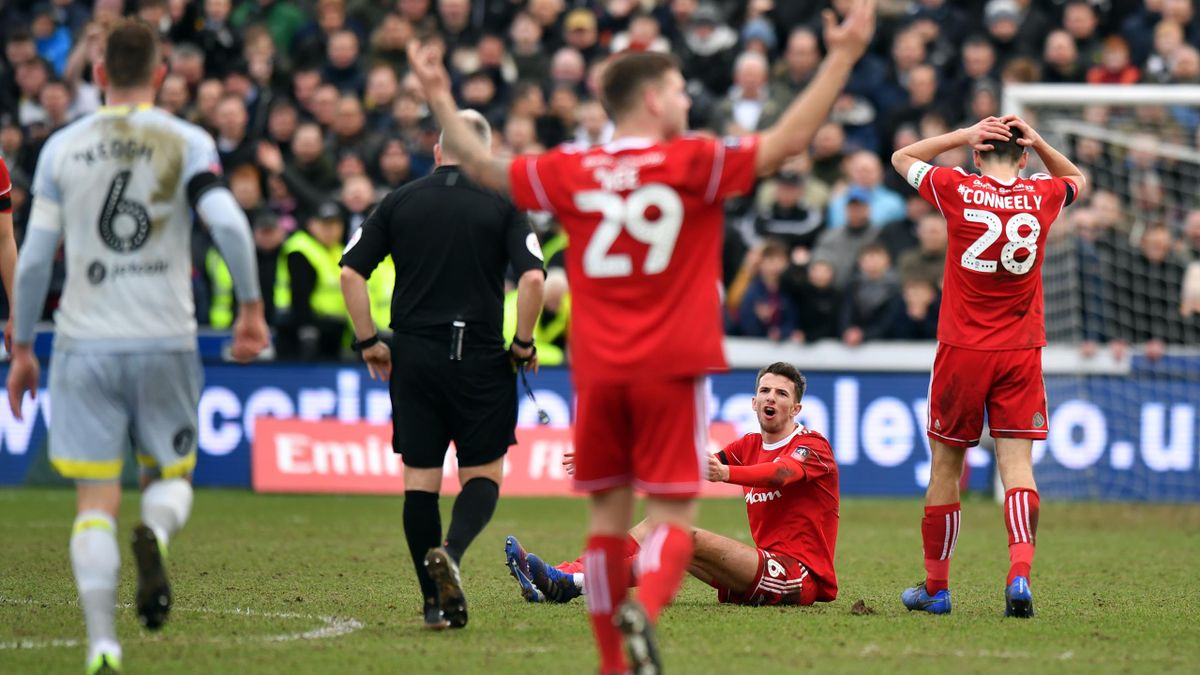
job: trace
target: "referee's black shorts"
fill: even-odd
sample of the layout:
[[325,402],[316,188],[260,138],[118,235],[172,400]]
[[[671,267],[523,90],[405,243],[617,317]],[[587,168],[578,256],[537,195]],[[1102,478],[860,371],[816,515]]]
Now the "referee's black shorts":
[[455,442],[459,467],[479,466],[490,463],[504,456],[509,446],[516,443],[515,430],[517,415],[516,375],[507,353],[500,347],[464,351],[462,361],[449,360],[449,341],[408,335],[396,334],[393,339],[393,366],[390,385],[393,413],[393,450],[402,455],[404,465],[416,468],[437,468],[442,466],[450,441]]

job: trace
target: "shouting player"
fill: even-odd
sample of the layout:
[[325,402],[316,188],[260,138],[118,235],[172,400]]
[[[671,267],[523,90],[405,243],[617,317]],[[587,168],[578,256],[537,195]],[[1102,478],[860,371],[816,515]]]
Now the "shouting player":
[[[891,163],[923,197],[941,211],[947,222],[949,243],[938,332],[938,346],[930,383],[927,432],[931,442],[932,466],[922,527],[926,580],[901,594],[905,607],[937,614],[950,613],[949,569],[960,527],[959,483],[967,449],[978,444],[986,416],[996,447],[996,464],[1005,489],[1004,520],[1008,532],[1010,565],[1005,591],[1006,616],[1031,617],[1034,612],[1029,581],[1040,507],[1032,467],[1032,442],[1048,437],[1047,407],[1040,352],[1045,343],[1041,270],[1048,231],[1064,207],[1080,197],[1085,183],[1079,169],[1018,117],[986,118],[974,126],[918,142],[896,151]],[[980,175],[929,164],[940,154],[960,146],[971,146]],[[1037,152],[1050,175],[1019,176],[1027,161],[1027,147]]]
[[[754,547],[699,528],[693,528],[694,552],[687,572],[717,589],[719,602],[749,605],[808,604],[833,601],[838,593],[833,561],[839,518],[838,470],[831,447],[823,436],[796,423],[806,385],[805,378],[793,365],[779,361],[762,369],[757,375],[756,394],[751,403],[762,431],[748,434],[709,458],[708,480],[742,485]],[[506,562],[527,602],[566,602],[582,594],[587,587],[582,558],[551,567],[534,554],[527,554],[514,536],[506,540]],[[636,584],[636,557],[641,546],[648,546],[649,523],[642,521],[628,533],[625,563],[631,583]]]
[[94,67],[95,80],[105,91],[107,105],[52,135],[39,156],[33,184],[32,211],[15,281],[15,345],[7,387],[13,415],[21,418],[23,395],[37,392],[40,368],[32,350],[35,327],[48,291],[53,259],[61,241],[66,249],[67,280],[56,316],[50,386],[49,461],[65,477],[77,481],[77,513],[70,541],[70,555],[88,635],[87,671],[91,673],[120,671],[121,652],[114,623],[120,558],[115,536],[123,458],[134,441],[142,478],[141,522],[133,531],[133,554],[138,569],[137,612],[146,628],[160,628],[172,604],[164,564],[168,543],[187,521],[194,500],[190,480],[196,458],[201,366],[197,355],[190,261],[191,208],[199,214],[228,263],[240,302],[232,349],[235,359],[248,361],[268,345],[251,232],[245,215],[218,176],[220,167],[214,142],[206,132],[152,106],[164,74],[157,31],[138,19],[118,21],[107,37],[105,60]]
[[[774,174],[788,157],[804,152],[875,32],[875,0],[858,0],[839,26],[832,12],[825,14],[824,39],[829,52],[817,75],[771,128],[758,135],[720,140],[684,135],[690,101],[680,69],[670,56],[648,52],[623,54],[606,65],[600,95],[616,126],[613,141],[597,147],[563,146],[538,156],[496,160],[458,116],[439,46],[409,45],[409,61],[445,134],[446,143],[480,184],[511,194],[520,208],[553,212],[572,241],[565,260],[574,302],[571,320],[573,377],[577,395],[575,488],[591,494],[589,534],[585,551],[587,578],[595,591],[586,595],[603,672],[657,672],[659,665],[652,627],[681,584],[692,557],[694,502],[707,469],[704,374],[725,368],[718,281],[724,198],[750,191],[757,177]],[[640,551],[639,598],[627,602],[626,535],[631,524],[634,488],[647,494],[648,538],[657,543]],[[628,668],[621,642],[625,641],[634,660]]]

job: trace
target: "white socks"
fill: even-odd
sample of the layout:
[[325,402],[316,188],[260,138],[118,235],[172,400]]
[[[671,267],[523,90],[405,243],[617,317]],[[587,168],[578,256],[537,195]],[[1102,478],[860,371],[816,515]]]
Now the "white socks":
[[193,503],[193,491],[190,482],[181,478],[154,481],[146,488],[141,497],[142,520],[155,534],[161,547],[165,549],[170,540],[187,522]]
[[93,510],[80,513],[76,518],[70,542],[70,555],[79,596],[80,605],[84,613],[89,645],[89,660],[100,650],[120,656],[120,648],[116,638],[115,625],[116,595],[120,558],[116,537],[116,523],[106,512]]

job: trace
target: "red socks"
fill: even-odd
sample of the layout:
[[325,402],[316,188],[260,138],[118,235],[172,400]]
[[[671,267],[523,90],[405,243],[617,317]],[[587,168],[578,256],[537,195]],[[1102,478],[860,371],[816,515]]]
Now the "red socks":
[[931,595],[948,588],[950,564],[959,531],[961,512],[960,502],[951,504],[931,506],[925,506],[925,513],[922,523],[922,530],[925,568],[927,573],[926,582],[926,590]]
[[[560,571],[571,574],[584,572],[584,558],[582,555],[574,561],[561,563],[555,567]],[[640,546],[637,541],[632,535],[627,535],[625,542],[625,558],[632,558],[636,556],[640,550]],[[630,586],[636,585],[635,581],[631,580]]]
[[618,536],[592,535],[588,538],[583,558],[584,566],[585,598],[593,630],[600,653],[602,673],[623,672],[627,670],[621,634],[613,622],[614,611],[626,597],[628,588],[628,565],[625,560],[626,545],[624,539]]
[[1005,522],[1008,533],[1010,561],[1010,568],[1006,582],[1010,585],[1015,577],[1022,576],[1029,578],[1034,555],[1040,503],[1038,492],[1028,488],[1015,488],[1005,492],[1004,509]]
[[652,622],[656,622],[660,612],[672,600],[682,584],[692,557],[693,541],[691,534],[687,529],[671,525],[661,525],[647,536],[638,556],[639,598]]

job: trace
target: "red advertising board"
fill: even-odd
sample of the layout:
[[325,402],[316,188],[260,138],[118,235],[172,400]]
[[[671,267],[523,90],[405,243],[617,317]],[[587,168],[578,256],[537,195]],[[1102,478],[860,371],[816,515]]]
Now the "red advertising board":
[[[256,420],[252,454],[252,482],[256,492],[403,494],[403,462],[391,449],[391,425],[343,422],[336,420],[308,421],[262,417]],[[572,430],[564,427],[522,427],[517,430],[518,444],[510,448],[506,457],[503,495],[556,496],[573,494],[571,482],[562,465],[562,456],[572,448]],[[714,452],[737,438],[735,430],[727,423],[714,423],[710,435],[710,450]],[[454,494],[459,490],[455,469],[455,456],[452,445],[446,462],[442,494]],[[741,496],[741,488],[735,485],[706,483],[704,496]]]

